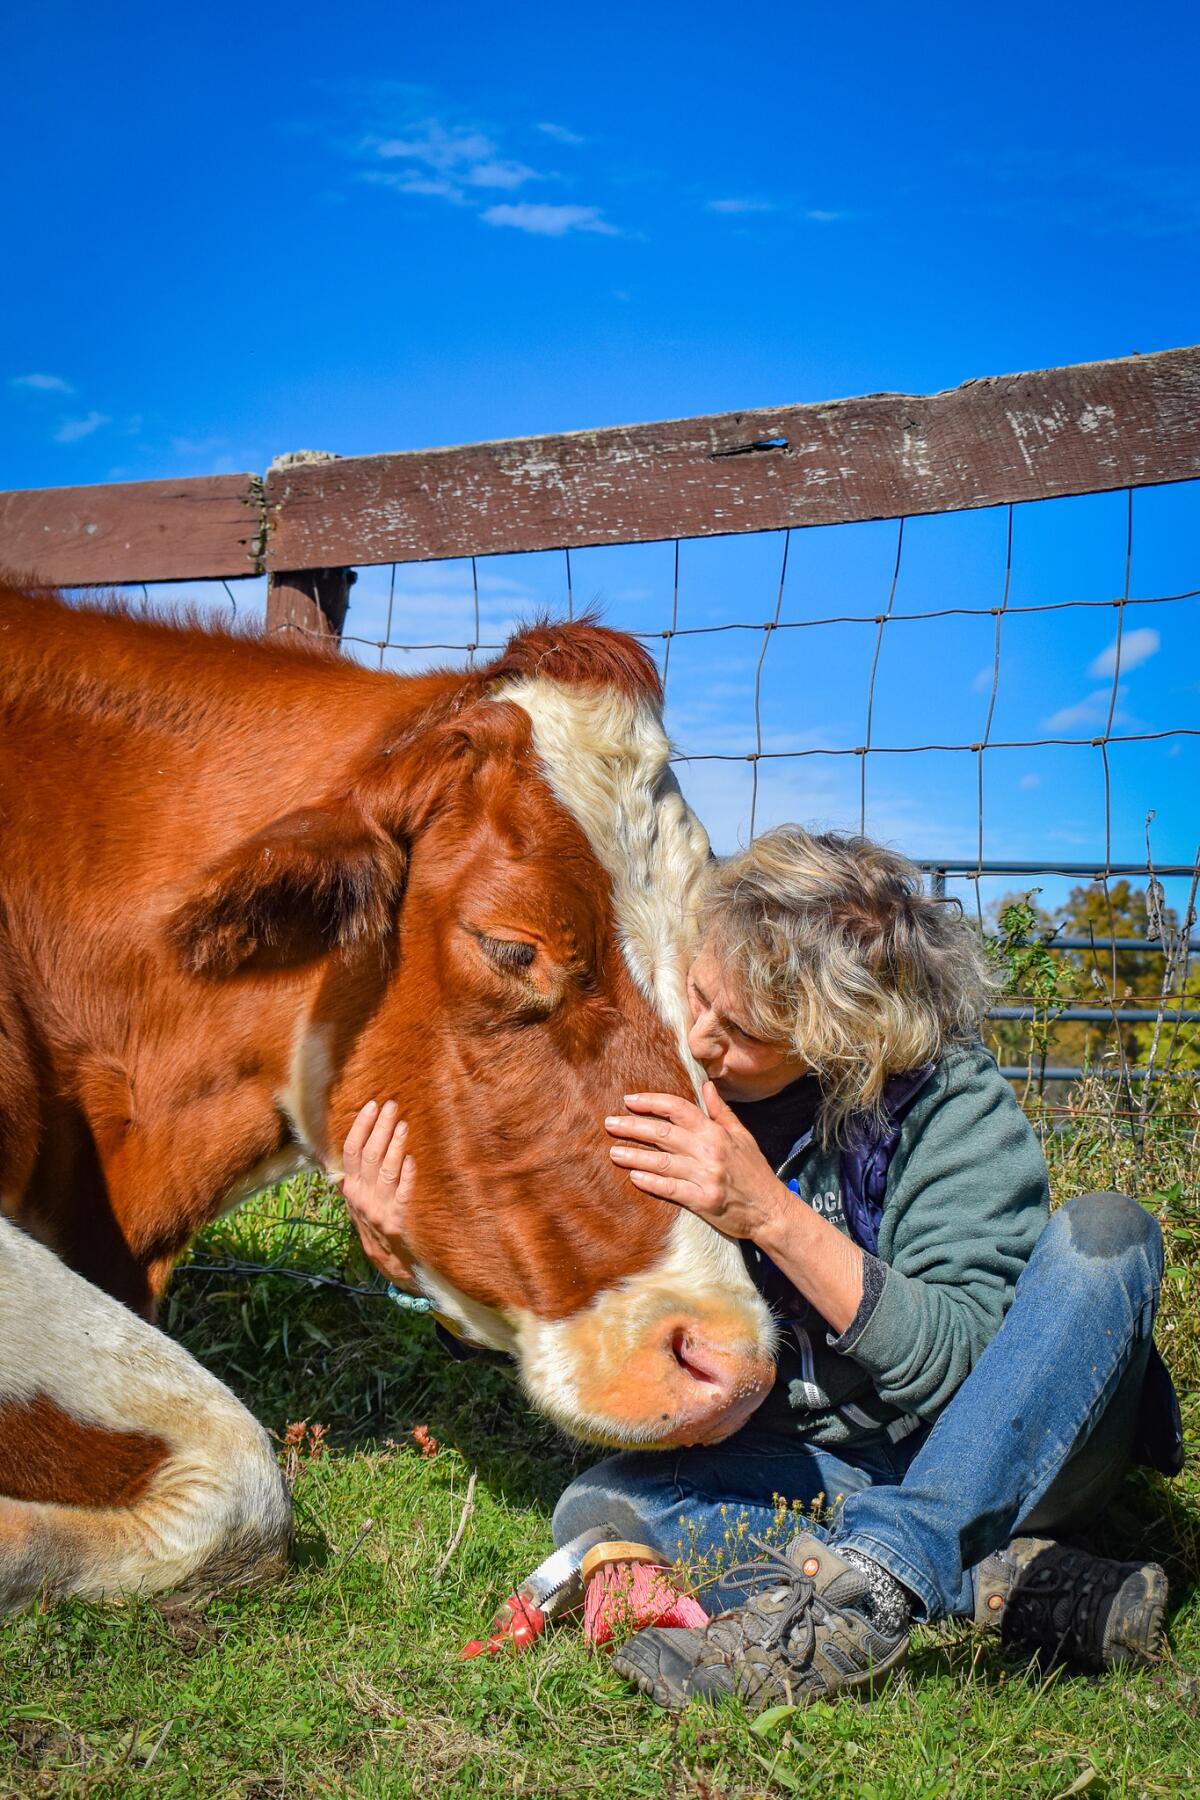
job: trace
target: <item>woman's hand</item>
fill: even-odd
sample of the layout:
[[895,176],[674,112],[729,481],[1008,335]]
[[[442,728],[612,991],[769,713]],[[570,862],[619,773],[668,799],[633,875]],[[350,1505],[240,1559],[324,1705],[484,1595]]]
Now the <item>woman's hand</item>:
[[645,1191],[685,1207],[729,1237],[753,1241],[767,1255],[836,1332],[844,1332],[856,1315],[863,1293],[863,1255],[857,1244],[801,1201],[775,1175],[751,1136],[708,1081],[703,1090],[710,1117],[689,1101],[663,1094],[625,1095],[630,1114],[605,1119],[606,1128],[613,1137],[636,1140],[632,1145],[614,1144],[609,1152],[614,1162],[628,1170],[632,1182]]
[[793,1199],[760,1152],[754,1140],[718,1094],[713,1082],[706,1082],[703,1092],[708,1116],[692,1102],[666,1094],[626,1094],[628,1114],[606,1118],[605,1127],[614,1138],[635,1140],[611,1146],[612,1161],[628,1171],[632,1182],[642,1190],[688,1208],[730,1238],[755,1240],[772,1234],[781,1214],[787,1211]]
[[396,1285],[418,1293],[413,1271],[403,1250],[405,1215],[415,1176],[415,1164],[405,1151],[408,1125],[398,1118],[398,1106],[389,1100],[381,1108],[372,1100],[361,1109],[351,1127],[344,1144],[342,1177],[338,1185],[357,1230],[366,1256]]

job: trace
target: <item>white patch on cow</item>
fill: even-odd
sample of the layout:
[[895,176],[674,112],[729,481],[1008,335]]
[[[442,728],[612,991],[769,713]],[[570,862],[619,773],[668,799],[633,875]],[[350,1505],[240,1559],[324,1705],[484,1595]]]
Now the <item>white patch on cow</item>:
[[678,1050],[698,1092],[704,1076],[687,1047],[688,1015],[681,955],[691,933],[698,879],[710,856],[707,833],[683,798],[668,761],[670,748],[657,705],[643,697],[631,697],[611,688],[592,689],[569,686],[544,677],[520,677],[496,686],[491,697],[518,705],[531,719],[534,745],[553,793],[582,826],[596,857],[611,879],[613,908],[627,963],[638,986],[675,1033]]
[[[333,1076],[331,1049],[332,1025],[313,1025],[308,1018],[301,1018],[294,1041],[287,1086],[276,1094],[276,1103],[287,1118],[298,1142],[306,1151],[310,1160],[319,1161],[323,1150],[329,1091]],[[340,1145],[338,1155],[340,1175]]]
[[0,1402],[32,1403],[43,1396],[82,1424],[112,1431],[149,1433],[164,1439],[169,1451],[142,1498],[129,1507],[98,1510],[27,1502],[4,1502],[9,1523],[27,1523],[38,1568],[30,1570],[27,1555],[8,1562],[8,1539],[0,1540],[0,1606],[20,1601],[22,1583],[33,1575],[51,1588],[97,1598],[178,1584],[228,1546],[251,1540],[280,1547],[286,1540],[291,1510],[266,1434],[237,1399],[178,1344],[82,1278],[10,1221],[0,1220]]
[[[523,708],[533,723],[533,742],[554,794],[583,827],[597,859],[612,881],[613,912],[630,972],[650,1004],[675,1032],[676,1048],[699,1096],[705,1074],[687,1047],[689,1014],[682,957],[691,938],[701,876],[709,858],[709,837],[680,792],[668,760],[671,749],[656,702],[608,688],[574,688],[536,674],[501,683],[492,696]],[[632,1276],[613,1292],[623,1315],[630,1307],[628,1292],[644,1289],[652,1306],[665,1283],[673,1286],[681,1304],[689,1292],[742,1299],[759,1322],[764,1341],[775,1342],[769,1316],[734,1242],[686,1211],[680,1211],[658,1264]]]
[[441,1275],[419,1262],[412,1264],[414,1277],[423,1294],[433,1303],[433,1308],[438,1317],[470,1343],[514,1355],[518,1348],[518,1332],[505,1316],[465,1295]]
[[[683,798],[669,763],[670,748],[656,703],[609,688],[583,688],[532,675],[499,684],[491,697],[521,706],[531,720],[534,745],[553,793],[582,826],[593,852],[611,880],[613,909],[626,960],[636,983],[674,1033],[679,1054],[698,1095],[705,1075],[688,1050],[689,1015],[683,961],[692,938],[699,880],[711,852],[706,832]],[[738,1308],[745,1318],[745,1347],[770,1358],[777,1338],[771,1314],[751,1281],[737,1245],[691,1213],[681,1209],[657,1263],[598,1295],[587,1311],[598,1316],[604,1329],[636,1345],[660,1311],[713,1297]],[[603,1434],[611,1425],[581,1416],[570,1348],[571,1320],[544,1322],[525,1314],[517,1322],[524,1379],[532,1397],[557,1420]]]
[[663,1256],[650,1268],[601,1293],[579,1313],[554,1321],[541,1320],[529,1308],[513,1307],[502,1314],[471,1299],[426,1265],[414,1263],[414,1278],[440,1318],[468,1342],[516,1357],[525,1391],[538,1408],[570,1434],[606,1444],[657,1442],[663,1431],[660,1395],[647,1391],[643,1420],[618,1419],[584,1405],[580,1396],[580,1347],[575,1338],[582,1324],[586,1344],[597,1325],[617,1366],[644,1348],[656,1325],[673,1315],[687,1315],[697,1295],[715,1294],[742,1312],[743,1335],[741,1346],[725,1345],[751,1356],[774,1358],[778,1332],[768,1307],[751,1285],[748,1297],[734,1290],[726,1254],[731,1250],[742,1268],[736,1246],[689,1213],[681,1212],[673,1227]]

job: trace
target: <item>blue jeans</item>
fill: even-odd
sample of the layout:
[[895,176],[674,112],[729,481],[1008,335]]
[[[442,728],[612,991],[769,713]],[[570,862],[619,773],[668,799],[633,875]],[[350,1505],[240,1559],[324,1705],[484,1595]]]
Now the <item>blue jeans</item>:
[[[778,1535],[778,1500],[832,1511],[819,1531],[839,1548],[857,1548],[887,1568],[915,1596],[917,1616],[932,1619],[974,1612],[974,1567],[1019,1532],[1064,1532],[1101,1509],[1128,1468],[1162,1272],[1162,1238],[1156,1220],[1122,1194],[1102,1193],[1075,1198],[1052,1214],[1019,1281],[1005,1321],[939,1419],[894,1444],[883,1433],[831,1450],[792,1435],[747,1426],[721,1444],[667,1452],[628,1452],[611,1457],[572,1481],[555,1508],[554,1534],[560,1544],[589,1526],[608,1522],[622,1536],[647,1541],[668,1559],[725,1567],[739,1560],[746,1535]],[[710,1609],[739,1605],[747,1589],[718,1579],[703,1591]]]

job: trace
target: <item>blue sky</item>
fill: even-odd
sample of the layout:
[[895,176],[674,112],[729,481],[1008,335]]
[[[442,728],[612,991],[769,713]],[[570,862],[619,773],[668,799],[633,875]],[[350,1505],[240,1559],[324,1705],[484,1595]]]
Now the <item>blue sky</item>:
[[[1194,125],[1195,8],[1057,5],[987,9],[684,4],[432,9],[377,5],[101,9],[48,2],[6,26],[5,199],[16,270],[0,296],[0,486],[34,486],[263,467],[278,450],[310,446],[360,453],[888,389],[930,390],[986,373],[1151,350],[1200,338],[1200,161]],[[1115,615],[1099,609],[1006,619],[994,738],[1093,734],[1108,714]],[[944,618],[887,627],[876,680],[875,742],[973,741],[987,716],[993,622]],[[800,749],[861,743],[874,628],[858,624],[779,634],[763,663],[764,748]],[[1044,749],[989,757],[984,854],[1088,858],[1103,848],[1102,776],[1095,751]],[[1112,597],[1124,584],[1124,499],[1114,496],[1017,509],[1011,602]],[[933,755],[872,759],[867,824],[915,853],[973,853],[976,803],[973,759]],[[1115,718],[1128,731],[1196,724],[1200,695],[1196,601],[1130,609]],[[910,522],[895,611],[996,604],[1004,587],[1005,514]],[[731,633],[674,645],[671,723],[686,748],[751,749],[758,635]],[[1113,854],[1137,856],[1150,806],[1160,858],[1190,858],[1198,834],[1196,739],[1113,748]],[[892,577],[894,525],[794,534],[782,617],[789,620],[881,609]],[[760,621],[774,612],[782,544],[773,536],[682,547],[680,622]],[[1200,587],[1200,493],[1192,487],[1136,496],[1132,592],[1149,596]],[[599,599],[616,622],[653,630],[671,617],[672,547],[576,553],[575,601]],[[759,817],[857,822],[858,759],[817,757],[763,766]],[[467,637],[474,606],[467,566],[400,571],[392,635],[415,641]],[[563,597],[562,559],[507,558],[479,566],[484,623],[497,633],[539,597]],[[695,763],[683,779],[722,844],[745,829],[748,765]],[[390,572],[361,579],[351,629],[381,635]]]

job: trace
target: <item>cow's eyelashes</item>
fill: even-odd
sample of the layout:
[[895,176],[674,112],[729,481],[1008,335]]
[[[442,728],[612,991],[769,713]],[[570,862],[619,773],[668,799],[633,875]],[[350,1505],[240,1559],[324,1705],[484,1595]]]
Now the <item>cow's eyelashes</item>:
[[475,936],[483,953],[494,966],[506,973],[520,974],[529,969],[536,957],[536,946],[526,941],[498,938],[478,931]]

